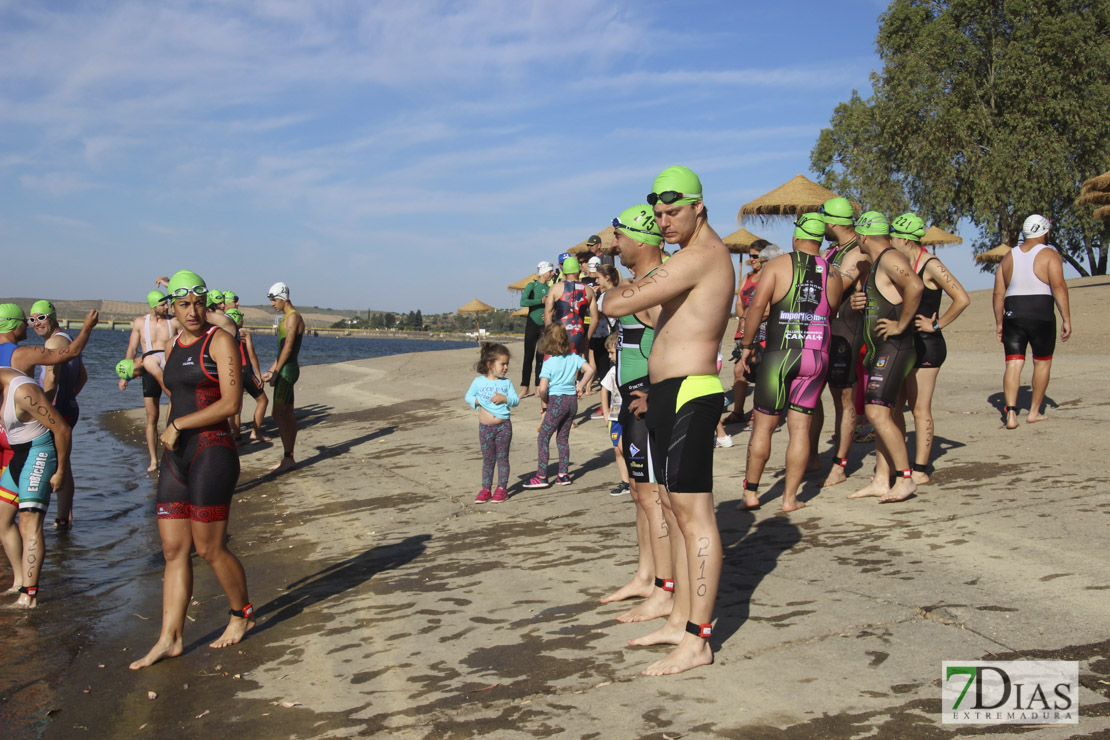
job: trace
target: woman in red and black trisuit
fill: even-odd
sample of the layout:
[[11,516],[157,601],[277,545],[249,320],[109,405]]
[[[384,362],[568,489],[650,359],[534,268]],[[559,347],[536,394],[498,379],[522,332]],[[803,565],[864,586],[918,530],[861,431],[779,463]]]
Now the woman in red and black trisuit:
[[183,653],[183,625],[193,589],[192,548],[210,565],[230,601],[230,620],[224,634],[209,646],[219,648],[238,643],[254,624],[243,565],[225,546],[230,501],[239,475],[239,459],[227,418],[240,413],[242,394],[241,359],[233,335],[208,323],[206,315],[206,284],[195,272],[178,271],[168,283],[172,314],[183,327],[167,354],[163,380],[171,396],[171,406],[163,441],[165,448],[160,467],[156,501],[158,525],[166,564],[163,589],[163,622],[159,640],[146,656],[130,665],[134,670]]

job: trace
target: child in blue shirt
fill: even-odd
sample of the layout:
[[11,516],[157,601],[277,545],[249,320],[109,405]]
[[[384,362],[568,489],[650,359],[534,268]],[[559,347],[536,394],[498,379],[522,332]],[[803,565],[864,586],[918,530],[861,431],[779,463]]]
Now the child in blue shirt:
[[[482,345],[476,369],[479,374],[473,381],[465,396],[466,403],[478,411],[479,439],[483,457],[482,487],[474,502],[479,504],[489,501],[500,503],[507,499],[507,487],[509,476],[509,452],[512,436],[512,426],[510,418],[510,408],[518,405],[520,399],[512,383],[507,377],[510,354],[505,346],[486,342]],[[498,470],[498,486],[491,495],[491,488],[495,464]]]
[[[559,457],[559,470],[556,482],[560,485],[570,485],[569,466],[570,460],[569,435],[573,420],[578,408],[578,400],[594,376],[594,368],[582,357],[574,353],[565,327],[557,322],[546,326],[540,345],[541,351],[546,355],[540,378],[537,394],[546,407],[538,438],[538,465],[536,475],[524,484],[525,488],[548,488],[547,473],[550,437],[555,433]],[[582,379],[575,383],[580,369],[583,374]]]

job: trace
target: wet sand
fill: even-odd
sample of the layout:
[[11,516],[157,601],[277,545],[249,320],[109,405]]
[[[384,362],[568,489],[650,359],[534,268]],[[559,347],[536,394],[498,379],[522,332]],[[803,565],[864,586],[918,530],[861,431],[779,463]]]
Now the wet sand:
[[[1110,640],[1105,629],[1110,590],[1104,556],[1110,501],[1106,497],[1106,329],[1110,278],[1071,281],[1075,337],[1056,351],[1046,422],[1007,431],[1000,425],[1002,354],[994,335],[989,293],[977,292],[966,315],[946,335],[950,347],[934,409],[938,438],[935,481],[906,503],[890,505],[844,499],[867,478],[873,457],[869,444],[852,447],[848,483],[824,491],[808,478],[800,495],[808,507],[787,517],[779,511],[785,433],[775,434],[759,512],[737,512],[747,435],[715,454],[715,486],[725,557],[712,666],[664,679],[638,675],[667,648],[626,648],[625,641],[656,626],[618,624],[628,603],[600,606],[598,599],[627,580],[636,565],[632,502],[607,495],[617,478],[604,425],[586,420],[571,434],[573,486],[526,492],[520,484],[534,472],[538,400],[528,397],[514,413],[512,496],[505,504],[473,505],[481,466],[475,421],[460,399],[473,375],[474,351],[461,349],[306,368],[298,387],[300,469],[277,478],[263,474],[281,447],[247,447],[230,529],[231,545],[244,562],[260,624],[242,644],[220,651],[206,647],[226,623],[226,602],[210,570],[198,560],[184,656],[139,672],[126,668],[157,639],[160,569],[155,555],[141,577],[148,593],[138,611],[87,644],[59,685],[45,737],[218,736],[324,738],[357,736],[412,737],[937,737],[958,734],[939,723],[941,660],[1027,658],[1080,660],[1080,724],[1030,732],[1040,738],[1110,733]],[[1030,367],[1021,396],[1028,407]]]

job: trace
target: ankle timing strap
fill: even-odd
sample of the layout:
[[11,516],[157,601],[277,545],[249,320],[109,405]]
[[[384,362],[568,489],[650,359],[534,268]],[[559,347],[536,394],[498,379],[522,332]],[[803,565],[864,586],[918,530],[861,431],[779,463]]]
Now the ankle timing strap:
[[842,458],[834,458],[834,465],[837,465],[843,468],[846,468],[848,463],[848,457]]
[[667,592],[673,592],[675,588],[675,583],[674,579],[665,579],[657,577],[654,580],[654,585]]
[[33,598],[37,597],[38,587],[37,585],[35,586],[21,586],[18,590],[19,593],[28,595]]
[[1005,414],[1012,410],[1016,413],[1017,413],[1019,409],[1018,408],[1017,406],[1005,406],[1004,410]]
[[248,602],[241,610],[228,609],[228,615],[241,618],[250,618],[254,612],[253,606]]
[[906,479],[910,479],[912,475],[912,470],[908,468],[902,471],[901,472],[901,478]]
[[927,463],[923,464],[911,463],[911,469],[915,472],[928,473],[929,466]]
[[743,481],[743,486],[744,490],[752,492],[757,492],[759,483],[751,483],[745,479]]
[[687,633],[703,638],[709,638],[712,634],[713,628],[711,623],[706,623],[701,625],[688,621],[685,628]]

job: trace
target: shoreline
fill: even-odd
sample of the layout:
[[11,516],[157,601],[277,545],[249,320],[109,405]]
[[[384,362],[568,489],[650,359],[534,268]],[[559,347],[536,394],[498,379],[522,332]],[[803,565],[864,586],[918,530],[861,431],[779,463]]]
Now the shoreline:
[[[208,567],[195,559],[196,581],[184,656],[134,673],[126,667],[157,638],[161,568],[154,557],[134,587],[148,590],[139,617],[118,615],[118,626],[85,647],[59,687],[59,712],[50,718],[44,737],[72,737],[77,726],[111,736],[153,731],[174,736],[249,732],[260,737],[332,737],[359,734],[396,737],[590,735],[598,731],[630,737],[947,735],[939,725],[940,661],[1022,657],[1081,661],[1081,725],[1040,730],[1038,737],[1066,737],[1110,730],[1110,645],[1102,627],[1109,582],[1089,543],[1104,539],[1110,504],[1098,497],[1108,468],[1100,430],[1110,417],[1100,392],[1106,356],[1101,316],[1110,303],[1110,280],[1092,277],[1071,292],[1076,338],[1059,346],[1049,391],[1049,422],[1001,431],[993,398],[1001,391],[1002,356],[994,337],[987,291],[946,334],[950,350],[935,404],[938,438],[935,481],[909,502],[887,507],[843,498],[868,475],[871,446],[852,446],[848,483],[824,491],[807,479],[800,495],[810,506],[786,517],[773,498],[757,512],[736,512],[747,434],[715,453],[715,498],[725,551],[713,666],[672,677],[648,679],[637,672],[664,651],[625,648],[625,640],[655,627],[615,623],[628,604],[599,606],[596,599],[628,580],[636,559],[630,499],[607,495],[615,475],[604,425],[584,420],[571,436],[573,486],[524,492],[519,483],[534,473],[537,400],[530,396],[515,410],[510,501],[473,506],[480,464],[473,417],[460,400],[473,373],[474,349],[445,350],[307,367],[297,388],[299,469],[277,478],[262,472],[280,453],[280,445],[246,447],[229,530],[231,546],[245,565],[259,624],[242,644],[218,652],[206,646],[225,624],[226,602]],[[765,475],[764,499],[780,490],[785,436],[778,434]],[[141,425],[141,409],[118,412],[120,424]],[[584,398],[579,412],[596,405],[597,395]],[[827,426],[819,449],[827,465]]]

